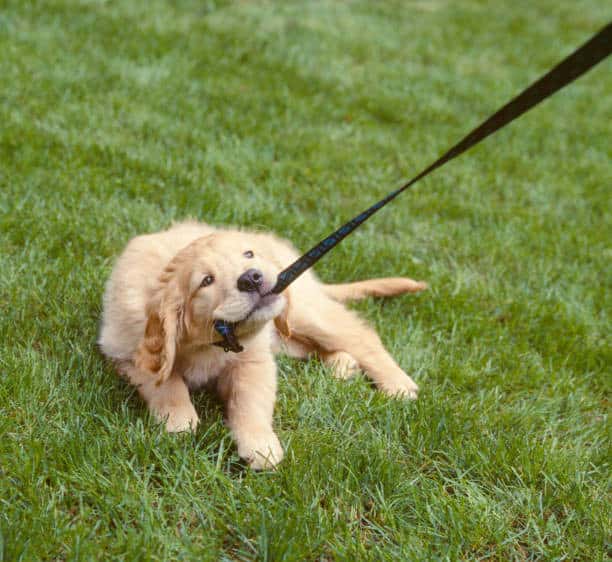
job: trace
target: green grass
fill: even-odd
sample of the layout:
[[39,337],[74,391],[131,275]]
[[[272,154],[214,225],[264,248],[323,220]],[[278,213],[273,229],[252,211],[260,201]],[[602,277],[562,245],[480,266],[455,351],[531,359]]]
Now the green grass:
[[610,15],[601,1],[487,3],[478,1],[294,2],[6,0],[0,3],[0,358],[0,560],[276,560],[541,559],[607,560],[610,553],[610,278],[612,74],[609,61],[415,188],[357,232],[317,267],[323,279],[337,281],[384,275],[405,275],[429,281],[432,290],[419,296],[357,305],[422,391],[417,404],[392,401],[376,393],[362,377],[346,383],[334,380],[320,364],[280,359],[280,386],[275,423],[288,455],[277,473],[254,473],[241,467],[216,401],[202,394],[195,399],[204,422],[195,436],[168,436],[150,420],[135,393],[114,374],[95,349],[103,286],[115,258],[131,235],[163,228],[183,216],[274,230],[303,249],[432,161],[476,124],[603,26]]

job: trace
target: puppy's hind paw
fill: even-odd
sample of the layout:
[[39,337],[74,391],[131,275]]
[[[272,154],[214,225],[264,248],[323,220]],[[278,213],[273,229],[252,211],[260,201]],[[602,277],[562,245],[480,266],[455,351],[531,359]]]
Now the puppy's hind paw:
[[359,370],[359,365],[355,358],[347,352],[341,351],[338,351],[327,354],[324,358],[325,363],[331,368],[332,374],[336,379],[347,380],[354,376]]
[[383,392],[390,397],[407,399],[410,400],[415,400],[418,396],[418,386],[408,375],[403,375],[403,376],[380,382],[377,386]]

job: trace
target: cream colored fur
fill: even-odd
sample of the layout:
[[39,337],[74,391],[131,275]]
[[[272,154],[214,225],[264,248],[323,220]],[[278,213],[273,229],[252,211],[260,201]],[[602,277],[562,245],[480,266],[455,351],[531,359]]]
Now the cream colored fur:
[[[301,359],[315,354],[328,364],[337,377],[346,379],[361,368],[387,395],[416,398],[418,387],[401,369],[386,351],[376,333],[341,303],[347,300],[372,296],[388,296],[423,290],[427,285],[407,278],[378,279],[338,285],[322,284],[310,270],[296,280],[281,296],[260,296],[272,288],[281,269],[294,261],[299,255],[290,244],[272,235],[213,227],[195,222],[184,222],[165,231],[133,238],[118,260],[107,284],[99,344],[104,353],[139,391],[154,416],[172,432],[194,430],[200,421],[188,393],[207,383],[213,383],[225,404],[227,423],[237,443],[238,452],[255,470],[274,466],[283,458],[283,450],[271,424],[276,393],[276,367],[273,355],[279,351]],[[227,353],[211,343],[220,339],[212,327],[215,319],[239,322],[238,336],[245,349],[241,354]],[[252,267],[263,274],[263,286],[259,292],[239,291],[237,279]],[[202,281],[213,277],[213,282],[202,287]]]

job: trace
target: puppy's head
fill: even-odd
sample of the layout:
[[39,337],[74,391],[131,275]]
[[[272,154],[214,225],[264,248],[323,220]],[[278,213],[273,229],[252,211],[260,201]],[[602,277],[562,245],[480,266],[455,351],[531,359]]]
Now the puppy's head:
[[221,231],[195,241],[178,253],[165,269],[160,278],[160,286],[148,307],[145,335],[137,354],[136,361],[140,367],[159,375],[161,382],[169,377],[173,368],[178,346],[183,342],[198,345],[208,345],[221,339],[212,326],[216,319],[238,324],[237,334],[245,336],[257,332],[268,322],[282,313],[286,303],[284,296],[270,294],[279,272],[279,267],[254,250],[250,241],[252,237],[245,233]]
[[260,329],[265,323],[281,313],[285,303],[284,298],[270,293],[275,284],[279,268],[252,248],[252,236],[238,232],[220,232],[194,242],[195,255],[186,272],[185,289],[188,295],[190,317],[189,322],[195,331],[204,326],[211,326],[216,319],[232,323],[240,323],[240,333],[245,333]]

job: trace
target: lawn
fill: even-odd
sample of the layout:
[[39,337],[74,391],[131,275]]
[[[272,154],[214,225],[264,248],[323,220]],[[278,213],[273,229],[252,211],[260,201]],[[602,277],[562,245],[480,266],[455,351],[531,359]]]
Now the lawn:
[[431,289],[417,296],[360,303],[354,307],[377,328],[386,346],[422,388],[416,404],[387,399],[360,377],[348,382],[334,380],[323,365],[281,358],[275,424],[288,455],[277,472],[254,473],[240,464],[217,401],[201,393],[195,400],[203,422],[196,435],[166,435],[147,414],[136,393],[114,374],[95,347],[103,288],[114,259],[130,237],[186,217],[273,230],[304,249],[431,162],[477,124],[606,24],[610,14],[601,0],[570,2],[394,1],[296,2],[3,0],[0,9],[0,560],[536,560],[607,560],[610,553],[610,326],[611,292],[612,79],[610,60],[417,186],[371,220],[316,267],[329,282],[398,274],[429,281]]

